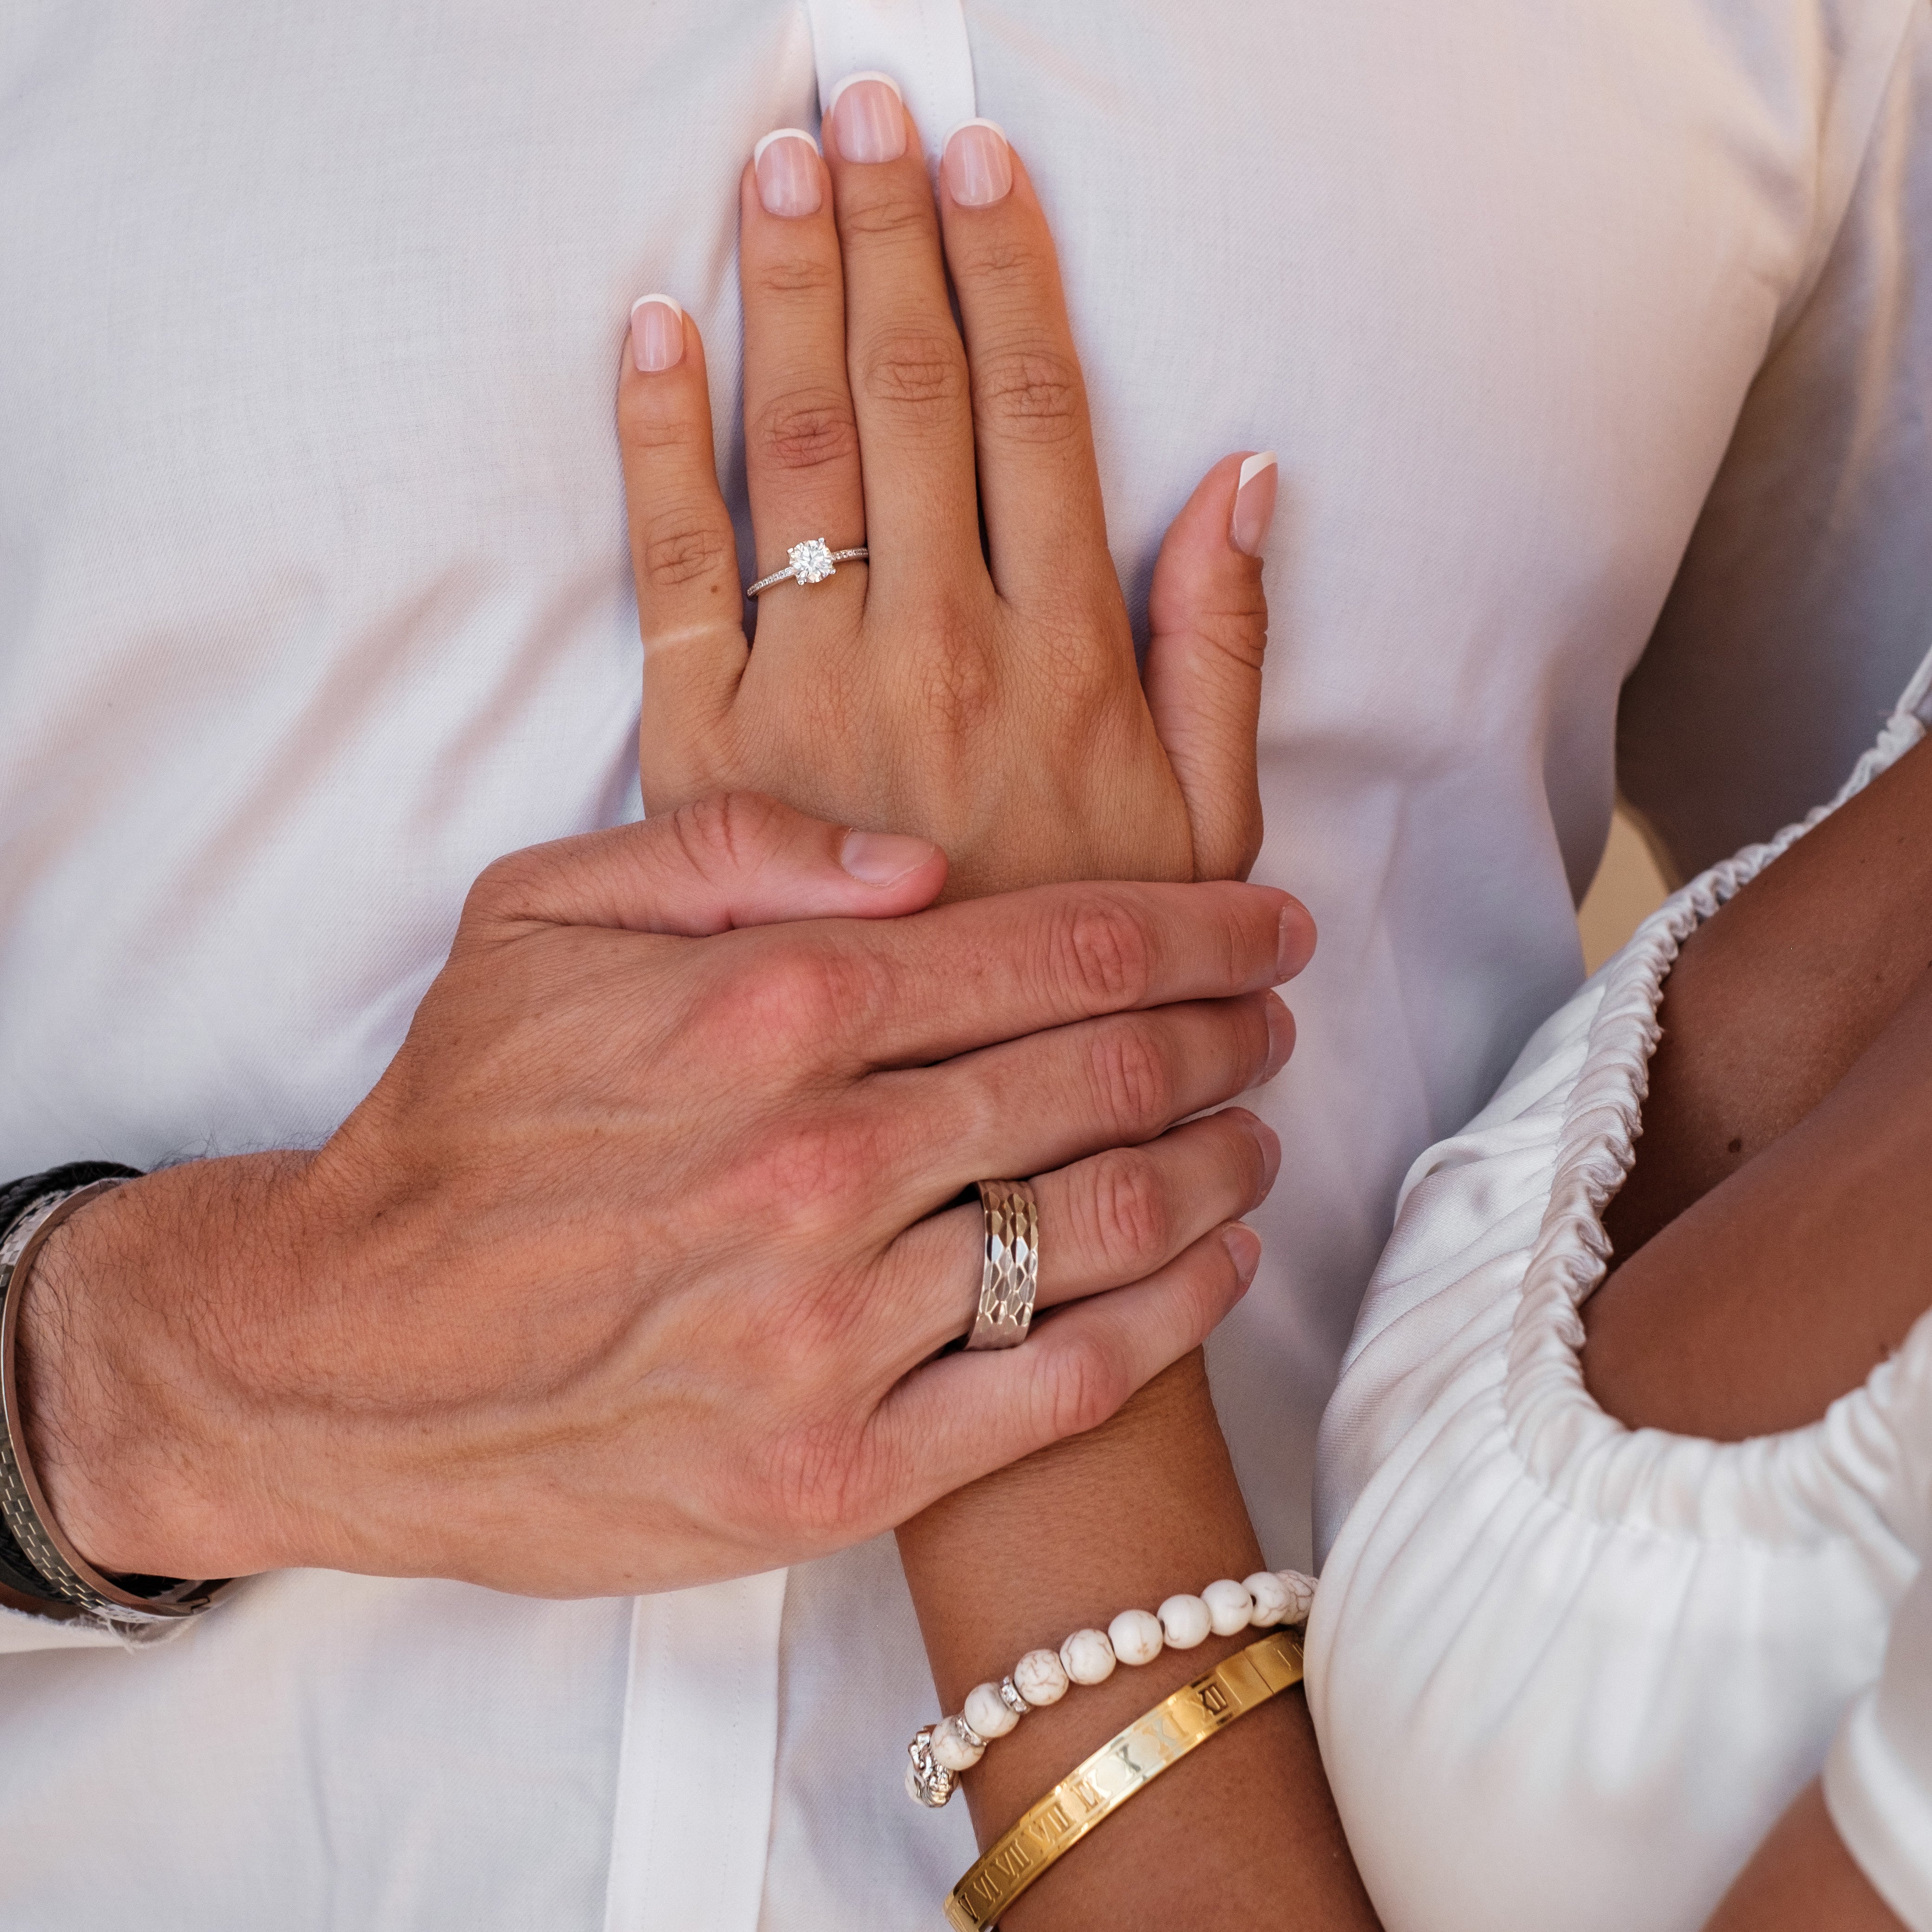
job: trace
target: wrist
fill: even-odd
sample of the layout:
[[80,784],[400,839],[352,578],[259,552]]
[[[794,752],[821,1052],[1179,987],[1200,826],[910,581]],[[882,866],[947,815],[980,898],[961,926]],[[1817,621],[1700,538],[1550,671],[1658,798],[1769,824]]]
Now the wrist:
[[270,1261],[278,1248],[268,1229],[298,1156],[272,1155],[197,1163],[143,1177],[91,1200],[50,1234],[25,1285],[15,1364],[28,1450],[49,1508],[66,1538],[98,1569],[114,1574],[214,1577],[275,1566],[275,1544],[262,1502],[245,1384],[221,1360],[250,1325],[246,1299],[285,1292]]
[[[1101,1427],[1058,1444],[945,1498],[900,1528],[898,1543],[944,1710],[958,1710],[975,1683],[998,1678],[1026,1649],[1053,1646],[1075,1628],[1102,1628],[1119,1610],[1153,1605],[1223,1575],[1239,1578],[1263,1566],[1216,1417],[1198,1351],[1157,1376]],[[968,1775],[962,1787],[983,1832],[1001,1830],[1069,1766],[1169,1691],[1255,1640],[1261,1632],[1252,1629],[1172,1652],[1035,1713]],[[1030,1560],[1014,1560],[1016,1549],[1030,1550]]]

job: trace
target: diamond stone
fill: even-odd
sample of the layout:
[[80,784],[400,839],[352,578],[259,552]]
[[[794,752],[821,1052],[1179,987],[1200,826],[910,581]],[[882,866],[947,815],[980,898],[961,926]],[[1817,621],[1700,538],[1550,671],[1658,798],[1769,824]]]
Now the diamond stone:
[[827,542],[823,538],[812,538],[790,547],[788,557],[796,580],[802,584],[816,584],[836,573]]

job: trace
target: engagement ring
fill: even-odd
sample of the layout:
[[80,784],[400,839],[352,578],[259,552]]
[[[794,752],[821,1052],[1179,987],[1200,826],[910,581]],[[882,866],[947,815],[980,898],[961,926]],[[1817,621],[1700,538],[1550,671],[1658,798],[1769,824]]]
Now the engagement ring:
[[835,574],[838,562],[868,560],[868,549],[864,545],[832,551],[823,538],[814,538],[791,546],[788,566],[749,585],[746,595],[754,598],[769,589],[784,581],[795,581],[802,585],[815,584]]

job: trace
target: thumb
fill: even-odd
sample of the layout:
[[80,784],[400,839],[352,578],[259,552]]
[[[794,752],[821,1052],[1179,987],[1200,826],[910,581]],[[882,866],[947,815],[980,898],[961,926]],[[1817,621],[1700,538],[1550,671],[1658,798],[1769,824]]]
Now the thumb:
[[464,920],[533,921],[698,937],[742,926],[820,917],[896,916],[922,909],[936,898],[947,874],[944,852],[923,838],[832,826],[758,793],[716,793],[644,822],[535,846],[495,862],[473,887]]
[[1275,506],[1279,470],[1274,452],[1227,457],[1210,470],[1168,532],[1155,566],[1149,603],[1150,638],[1143,676],[1148,704],[1184,795],[1193,832],[1197,878],[1244,878],[1259,851],[1263,826],[1256,773],[1256,738],[1268,620],[1260,554]]

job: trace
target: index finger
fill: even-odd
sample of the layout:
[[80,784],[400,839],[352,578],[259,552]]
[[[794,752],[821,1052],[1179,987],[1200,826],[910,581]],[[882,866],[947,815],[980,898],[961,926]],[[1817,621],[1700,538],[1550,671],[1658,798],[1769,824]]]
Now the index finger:
[[1220,999],[1279,984],[1300,971],[1314,950],[1314,923],[1299,901],[1276,889],[1232,882],[1188,884],[1108,883],[1044,886],[960,903],[885,922],[824,928],[828,940],[861,970],[838,976],[849,995],[845,1038],[860,1064],[874,1069],[930,1064],[982,1047],[1102,1015],[1190,1000]]

